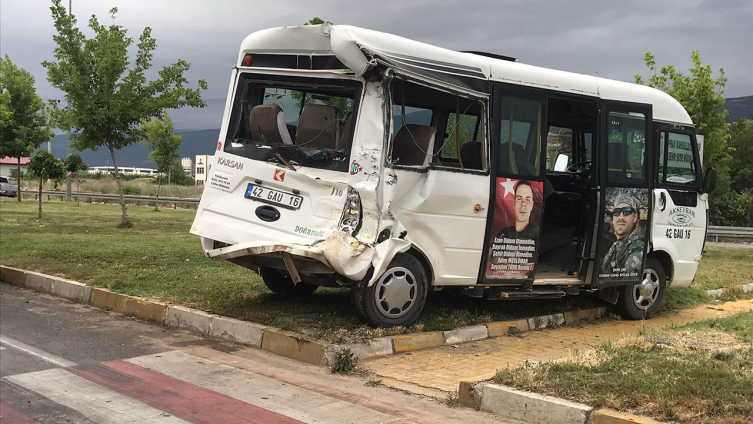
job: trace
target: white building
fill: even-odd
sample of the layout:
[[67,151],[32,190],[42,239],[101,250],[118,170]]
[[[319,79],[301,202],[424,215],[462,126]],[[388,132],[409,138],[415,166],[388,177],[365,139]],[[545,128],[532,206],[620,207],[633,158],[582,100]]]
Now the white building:
[[[119,173],[126,175],[141,175],[150,176],[159,174],[157,170],[152,168],[125,167],[118,167]],[[96,167],[90,167],[87,172],[91,174],[114,173],[114,166],[98,166]]]
[[[17,170],[18,164],[18,159],[10,157],[0,157],[0,175],[8,177],[15,174]],[[30,159],[31,158],[26,157],[22,157],[20,163],[21,173],[25,174],[27,165]]]
[[196,155],[196,165],[194,178],[197,185],[203,185],[207,179],[208,174],[213,162],[213,155]]
[[183,169],[185,173],[189,175],[193,175],[193,162],[191,158],[185,157],[181,159],[181,164]]

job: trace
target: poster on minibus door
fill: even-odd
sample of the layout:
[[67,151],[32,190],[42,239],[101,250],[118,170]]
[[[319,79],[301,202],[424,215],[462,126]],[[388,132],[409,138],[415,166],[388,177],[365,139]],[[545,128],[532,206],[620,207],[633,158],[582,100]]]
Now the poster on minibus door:
[[486,279],[509,280],[521,280],[533,278],[543,207],[543,182],[503,178],[497,178],[496,199],[492,224],[489,254],[485,275]]
[[639,281],[643,267],[646,233],[648,222],[648,189],[642,188],[607,188],[605,192],[605,211],[602,221],[602,229],[597,252],[598,279],[602,281]]

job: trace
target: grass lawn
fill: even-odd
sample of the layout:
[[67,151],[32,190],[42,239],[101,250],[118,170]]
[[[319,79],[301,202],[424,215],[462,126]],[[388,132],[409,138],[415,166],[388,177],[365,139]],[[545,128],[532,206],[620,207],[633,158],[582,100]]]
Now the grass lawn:
[[602,345],[592,350],[576,353],[559,361],[524,366],[498,372],[492,381],[528,390],[554,395],[600,407],[607,407],[630,411],[662,420],[681,422],[726,423],[753,423],[753,312],[746,312],[728,318],[708,320],[673,329]]
[[[195,211],[166,209],[156,212],[150,207],[128,207],[135,226],[129,229],[117,229],[121,207],[115,205],[66,203],[58,201],[44,202],[43,219],[36,219],[37,202],[29,199],[20,204],[13,199],[1,199],[0,204],[0,264],[59,275],[97,287],[105,287],[116,292],[184,305],[215,313],[305,333],[314,337],[336,342],[353,341],[402,332],[446,330],[466,325],[535,315],[603,304],[592,295],[569,296],[562,299],[508,302],[458,298],[439,292],[430,294],[427,305],[417,324],[408,329],[373,330],[360,323],[351,308],[348,290],[320,288],[314,295],[291,300],[269,292],[259,277],[251,271],[228,262],[208,259],[203,256],[198,237],[188,234]],[[752,281],[750,249],[738,257],[738,249],[710,248],[710,256],[702,261],[699,281],[710,266],[715,269],[709,274],[718,279],[718,272],[748,268],[747,281],[738,280],[735,285]],[[670,308],[692,307],[709,300],[699,288],[669,290],[668,304]],[[725,261],[723,266],[712,265],[719,260]]]

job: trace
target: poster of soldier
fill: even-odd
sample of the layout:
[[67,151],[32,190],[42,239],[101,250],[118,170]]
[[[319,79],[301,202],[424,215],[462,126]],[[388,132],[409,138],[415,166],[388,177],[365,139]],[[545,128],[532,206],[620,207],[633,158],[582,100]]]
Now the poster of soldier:
[[542,198],[543,186],[542,182],[504,178],[498,178],[497,196],[494,211],[490,255],[487,261],[486,279],[532,279],[536,257],[543,206]]
[[603,224],[597,257],[598,273],[599,280],[606,281],[638,281],[643,268],[648,211],[648,190],[635,188],[607,188],[605,193],[606,197]]

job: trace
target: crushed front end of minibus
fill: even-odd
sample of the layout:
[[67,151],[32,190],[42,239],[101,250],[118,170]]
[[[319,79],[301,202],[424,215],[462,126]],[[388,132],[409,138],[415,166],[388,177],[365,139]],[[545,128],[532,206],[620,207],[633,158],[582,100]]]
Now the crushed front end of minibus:
[[227,260],[259,272],[270,290],[295,294],[311,293],[318,286],[351,286],[366,279],[371,282],[397,253],[408,250],[410,243],[384,228],[377,199],[385,134],[385,97],[379,73],[365,74],[373,67],[346,29],[325,25],[269,29],[253,33],[243,41],[237,65],[233,71],[228,101],[216,153],[212,161],[191,233],[199,236],[207,257]]

